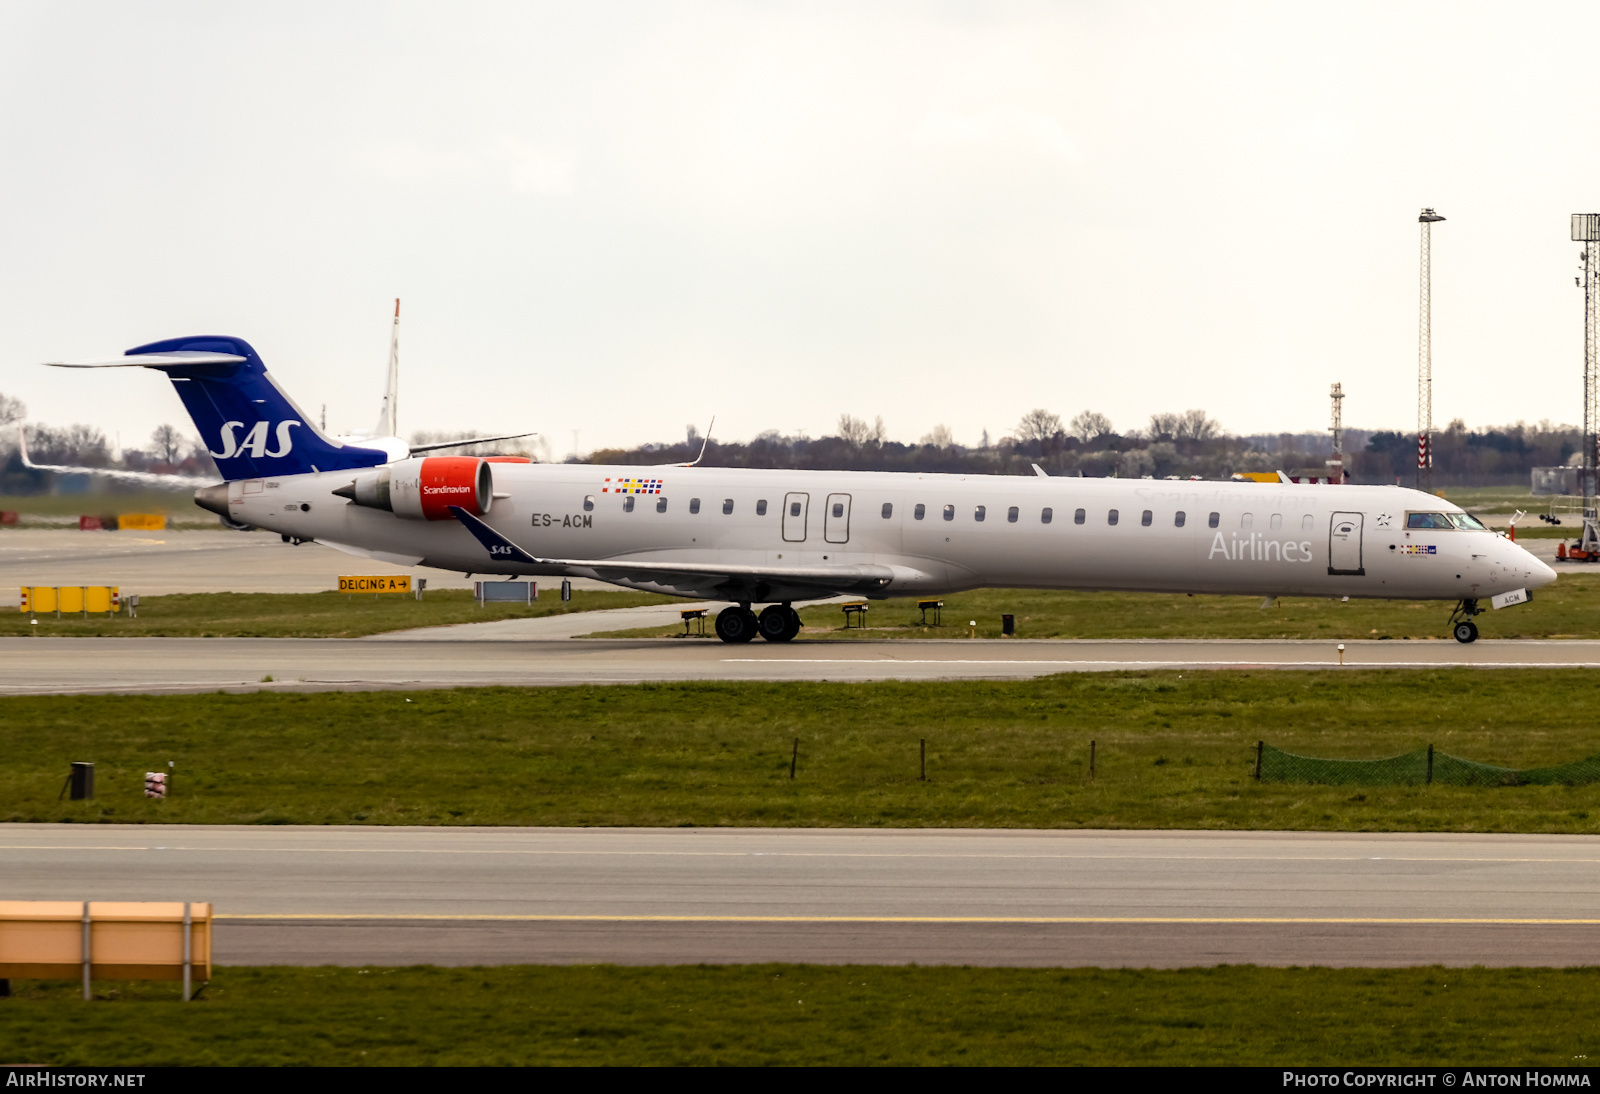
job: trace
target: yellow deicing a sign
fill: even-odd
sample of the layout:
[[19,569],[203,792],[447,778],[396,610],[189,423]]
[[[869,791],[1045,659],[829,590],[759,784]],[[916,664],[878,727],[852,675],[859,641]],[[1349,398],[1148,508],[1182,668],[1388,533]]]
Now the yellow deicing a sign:
[[377,576],[339,576],[338,591],[349,593],[412,593],[411,577],[407,575],[391,576],[387,574]]

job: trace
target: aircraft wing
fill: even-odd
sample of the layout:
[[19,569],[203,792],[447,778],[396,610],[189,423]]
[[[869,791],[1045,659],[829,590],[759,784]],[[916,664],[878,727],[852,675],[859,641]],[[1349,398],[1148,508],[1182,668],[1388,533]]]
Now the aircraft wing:
[[423,445],[409,445],[410,450],[413,454],[469,445],[496,442],[505,440],[518,439],[538,435],[532,432],[518,434],[488,437],[475,437],[446,442],[431,443]]
[[764,600],[781,598],[772,595],[776,590],[790,594],[781,599],[794,599],[796,591],[867,594],[882,591],[897,576],[891,567],[876,564],[856,565],[780,567],[722,563],[701,563],[545,558],[533,555],[514,544],[483,521],[458,506],[450,506],[451,513],[481,542],[493,561],[588,571],[601,580],[649,584],[681,589],[688,595],[704,595],[710,589],[738,598]]

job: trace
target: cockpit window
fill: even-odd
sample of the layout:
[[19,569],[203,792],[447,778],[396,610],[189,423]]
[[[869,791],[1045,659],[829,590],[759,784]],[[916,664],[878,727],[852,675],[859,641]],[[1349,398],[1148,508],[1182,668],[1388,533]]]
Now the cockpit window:
[[1454,527],[1444,513],[1410,513],[1407,519],[1407,529],[1443,529],[1448,530]]
[[1446,515],[1456,527],[1465,530],[1487,530],[1486,526],[1481,523],[1477,518],[1465,513],[1451,513]]

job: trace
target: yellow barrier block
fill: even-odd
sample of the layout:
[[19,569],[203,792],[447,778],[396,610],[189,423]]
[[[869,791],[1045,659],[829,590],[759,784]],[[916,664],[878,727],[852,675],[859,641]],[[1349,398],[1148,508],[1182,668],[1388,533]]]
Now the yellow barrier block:
[[159,531],[165,529],[167,516],[156,514],[135,514],[119,514],[117,526],[119,530]]
[[[175,980],[184,979],[184,905],[180,902],[88,902],[88,964],[93,978]],[[74,901],[0,901],[0,978],[69,978],[79,976],[85,968],[85,903]],[[190,903],[189,954],[191,974],[205,981],[211,977],[211,936],[212,906],[209,902]]]
[[350,593],[408,593],[412,591],[411,579],[410,575],[384,575],[380,576],[339,576],[339,591]]
[[21,587],[20,611],[25,614],[45,614],[61,612],[81,613],[85,611],[115,613],[120,607],[120,586],[73,586],[57,587],[41,586]]

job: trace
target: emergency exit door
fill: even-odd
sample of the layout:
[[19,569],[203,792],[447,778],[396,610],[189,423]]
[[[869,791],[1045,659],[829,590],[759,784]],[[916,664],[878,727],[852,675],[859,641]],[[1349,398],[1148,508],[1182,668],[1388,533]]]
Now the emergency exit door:
[[809,499],[809,493],[789,493],[785,495],[782,519],[782,534],[785,542],[804,542],[807,535],[807,526]]
[[1364,517],[1361,513],[1342,512],[1332,514],[1330,529],[1328,573],[1332,575],[1364,576],[1362,541]]
[[848,543],[851,501],[851,494],[836,493],[827,495],[827,506],[824,523],[825,541],[829,543],[841,544]]

